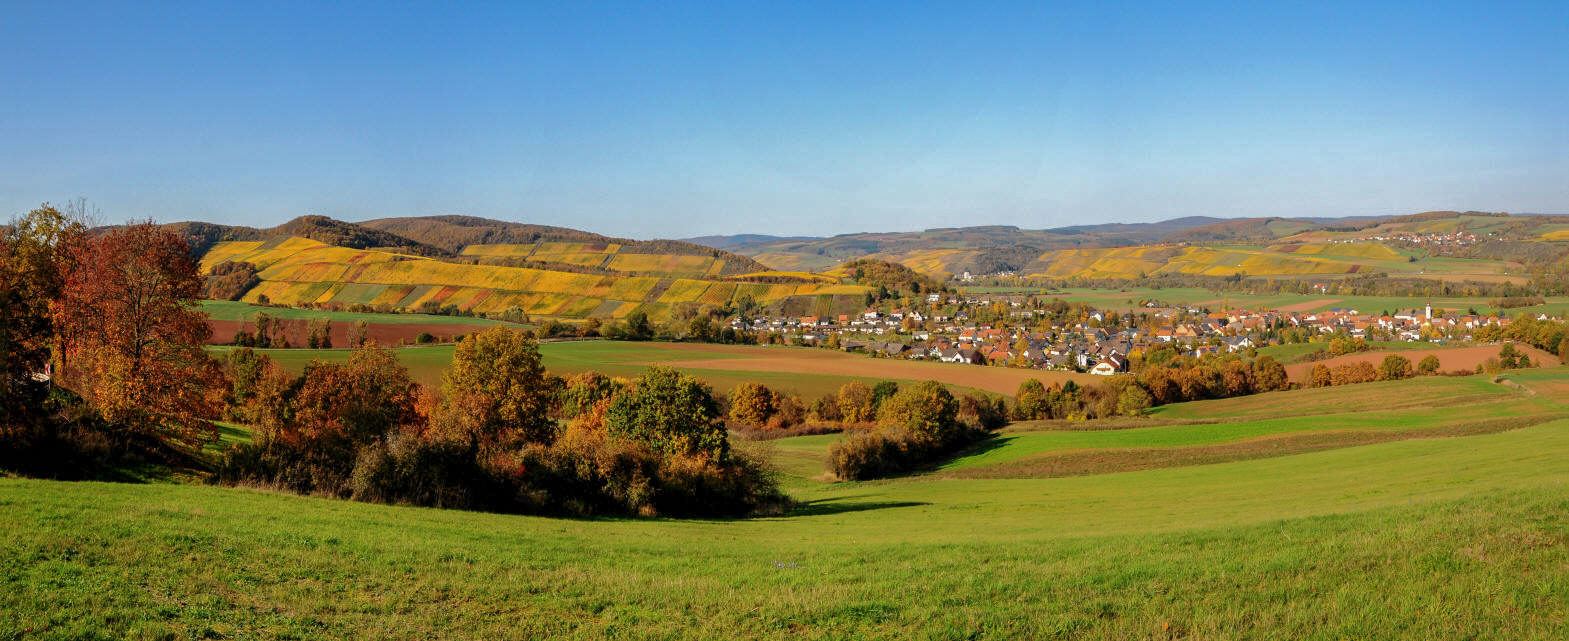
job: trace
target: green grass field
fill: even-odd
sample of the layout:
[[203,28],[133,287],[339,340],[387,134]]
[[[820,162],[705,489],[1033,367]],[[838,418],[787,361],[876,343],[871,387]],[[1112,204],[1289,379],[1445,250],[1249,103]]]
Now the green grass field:
[[[1513,372],[1501,383],[1487,377],[1437,378],[1277,393],[1164,407],[1142,425],[1020,424],[932,472],[876,482],[834,483],[822,478],[823,455],[839,434],[746,444],[770,451],[799,507],[784,516],[743,520],[555,519],[373,505],[248,490],[187,485],[71,483],[0,478],[0,638],[351,638],[956,639],[1199,638],[1560,639],[1569,630],[1569,368]],[[1534,417],[1535,424],[1470,436],[1412,438],[1299,453],[1284,450],[1245,460],[1128,471],[1111,468],[1059,478],[960,478],[1042,455],[1175,449],[1303,434],[1394,433],[1509,417]]]
[[[1283,363],[1291,363],[1303,356],[1322,349],[1327,353],[1329,349],[1329,342],[1314,342],[1272,345],[1263,347],[1257,350],[1259,354],[1267,354]],[[1443,347],[1437,344],[1423,341],[1368,341],[1369,351],[1376,352],[1395,352],[1419,350],[1429,350]]]

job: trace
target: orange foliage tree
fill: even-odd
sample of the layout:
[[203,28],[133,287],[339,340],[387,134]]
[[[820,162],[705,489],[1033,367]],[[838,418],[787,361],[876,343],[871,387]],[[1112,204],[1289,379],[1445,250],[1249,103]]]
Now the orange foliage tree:
[[419,391],[406,370],[388,351],[366,348],[355,351],[344,363],[313,363],[298,384],[287,410],[277,413],[285,418],[274,434],[291,445],[310,444],[317,452],[334,453],[352,463],[353,454],[358,448],[376,443],[398,429],[417,424],[419,417],[416,408]]
[[447,436],[467,439],[486,445],[519,442],[549,443],[555,439],[556,422],[549,416],[557,401],[557,394],[542,365],[537,342],[529,333],[497,325],[491,329],[468,336],[457,344],[451,365],[443,379],[443,404],[437,409],[438,418],[449,417],[455,420],[438,420]]
[[209,420],[216,415],[221,369],[200,347],[211,332],[204,315],[191,307],[204,284],[185,241],[175,233],[147,222],[118,227],[68,246],[62,291],[53,308],[53,318],[61,343],[66,385],[78,392],[106,421],[128,432],[150,436],[179,445],[194,446],[216,439],[216,429]]
[[35,408],[44,389],[42,378],[51,354],[55,333],[49,304],[59,296],[64,283],[62,249],[77,243],[85,230],[82,224],[52,206],[44,205],[0,230],[0,378],[0,427],[24,424],[23,416]]

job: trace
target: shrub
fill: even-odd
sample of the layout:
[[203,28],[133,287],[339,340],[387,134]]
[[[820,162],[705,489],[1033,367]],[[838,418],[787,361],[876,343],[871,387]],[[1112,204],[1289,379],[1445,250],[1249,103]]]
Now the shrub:
[[729,450],[724,428],[719,421],[719,411],[710,388],[695,378],[668,367],[651,367],[630,389],[613,400],[607,415],[607,425],[610,435],[647,444],[654,451],[670,455],[704,456],[713,461],[722,461]]
[[1416,370],[1419,375],[1432,375],[1438,372],[1440,366],[1440,362],[1436,355],[1428,354],[1418,364]]
[[1008,412],[1005,401],[1000,397],[991,397],[976,393],[972,393],[958,398],[958,420],[973,429],[986,430],[1000,429],[1008,424]]
[[1378,369],[1378,380],[1401,380],[1413,377],[1415,373],[1410,360],[1397,354],[1388,354],[1383,360]]
[[428,332],[421,332],[416,337],[416,344],[425,344],[434,343],[436,340],[435,336]]
[[[830,447],[827,464],[832,473],[844,480],[862,480],[906,472],[931,463],[983,437],[987,433],[958,421],[959,404],[943,385],[934,381],[925,381],[899,391],[884,404],[879,416],[879,428],[858,433]],[[987,413],[999,411],[998,406],[988,401]]]
[[835,443],[828,450],[828,469],[841,480],[865,480],[890,476],[912,469],[920,464],[922,457],[919,453],[922,449],[913,436],[903,432],[883,430],[869,430],[852,435],[849,439]]

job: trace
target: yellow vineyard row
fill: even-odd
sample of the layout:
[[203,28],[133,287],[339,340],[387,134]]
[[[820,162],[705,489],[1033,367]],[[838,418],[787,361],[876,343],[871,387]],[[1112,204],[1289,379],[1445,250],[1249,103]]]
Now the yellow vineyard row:
[[[303,239],[288,239],[283,241],[218,243],[203,258],[203,269],[228,260],[257,263],[262,283],[246,294],[244,299],[255,303],[264,296],[271,302],[287,304],[325,303],[386,305],[414,309],[429,302],[482,312],[494,312],[516,307],[537,315],[579,317],[594,314],[624,315],[643,305],[667,306],[685,303],[723,305],[745,297],[764,304],[790,296],[821,294],[862,294],[866,288],[831,281],[802,284],[777,284],[690,279],[662,280],[658,277],[573,273],[539,269],[453,263],[374,250],[358,250],[333,246]],[[673,264],[671,259],[704,258],[683,256],[626,255]]]

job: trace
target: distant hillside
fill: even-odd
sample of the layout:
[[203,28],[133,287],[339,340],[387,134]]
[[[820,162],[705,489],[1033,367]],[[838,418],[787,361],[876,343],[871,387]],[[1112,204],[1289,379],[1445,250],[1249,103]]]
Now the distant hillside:
[[1112,223],[1054,228],[1047,231],[1063,234],[1080,234],[1126,238],[1134,242],[1144,243],[1157,241],[1171,233],[1193,228],[1224,222],[1225,219],[1203,216],[1192,216],[1149,223]]
[[1075,226],[1041,230],[1028,230],[1013,226],[983,226],[929,229],[920,232],[860,233],[823,238],[750,243],[733,246],[733,250],[781,270],[826,270],[842,263],[860,258],[871,258],[899,263],[927,275],[972,273],[979,274],[1019,271],[1045,251],[1057,249],[1127,246],[1155,242],[1170,232],[1211,223],[1220,219],[1201,217],[1190,217],[1152,223],[1120,223]]
[[767,271],[768,267],[750,258],[719,249],[676,240],[657,240],[643,241],[613,237],[567,228],[502,221],[466,216],[440,216],[375,219],[360,224],[441,248],[451,253],[491,264],[530,266],[524,263],[536,263],[540,266],[567,265],[577,268],[677,277],[725,276]]
[[1274,217],[1258,218],[1232,219],[1173,232],[1164,237],[1163,241],[1178,243],[1223,243],[1246,242],[1268,242],[1320,226],[1309,222]]
[[571,318],[598,317],[619,318],[639,309],[657,319],[667,318],[675,306],[684,304],[720,307],[749,301],[765,305],[790,305],[803,310],[842,311],[862,304],[866,286],[840,284],[837,279],[821,279],[817,282],[791,283],[675,278],[594,272],[584,273],[414,257],[404,253],[343,247],[295,236],[262,239],[223,241],[212,244],[203,257],[203,270],[228,261],[251,263],[258,268],[258,283],[242,294],[240,300],[298,305],[362,305],[393,309],[452,308],[478,312],[499,312],[515,309],[537,316]]
[[681,239],[686,242],[718,249],[731,250],[738,247],[749,245],[778,243],[783,242],[804,242],[823,239],[822,237],[804,236],[777,236],[757,234],[737,234],[733,235],[715,235]]
[[358,249],[387,249],[409,254],[431,257],[445,257],[453,255],[437,247],[415,241],[397,234],[317,215],[306,215],[289,221],[271,229],[260,229],[203,222],[185,222],[171,223],[165,226],[185,237],[193,252],[201,256],[216,243],[228,241],[257,241],[276,238],[297,237],[311,239],[325,244]]

